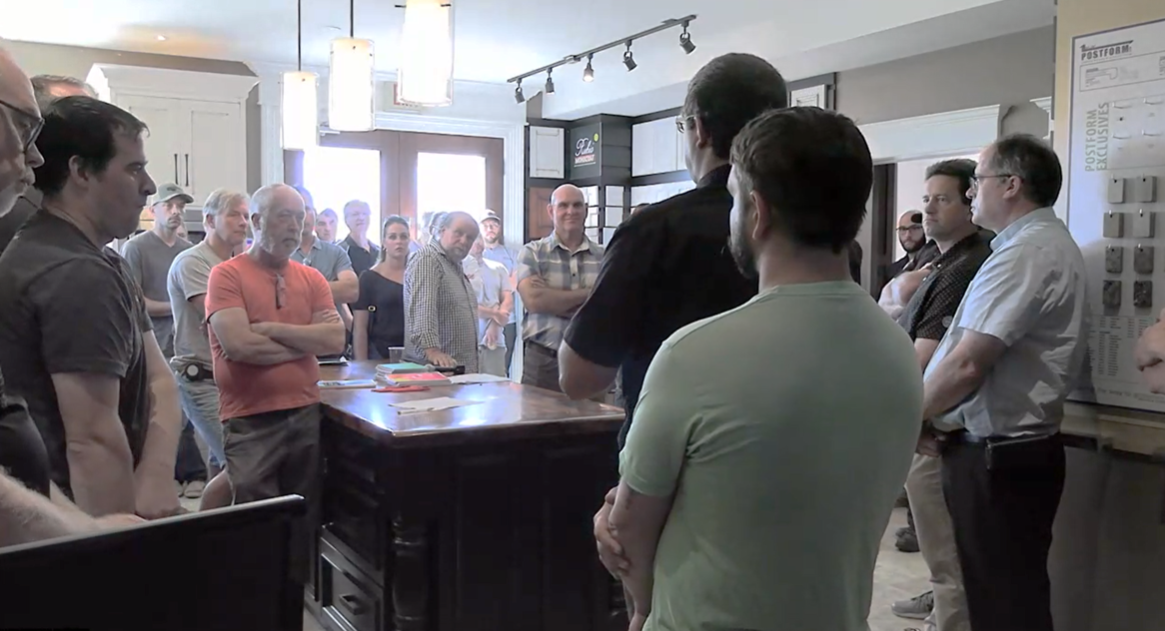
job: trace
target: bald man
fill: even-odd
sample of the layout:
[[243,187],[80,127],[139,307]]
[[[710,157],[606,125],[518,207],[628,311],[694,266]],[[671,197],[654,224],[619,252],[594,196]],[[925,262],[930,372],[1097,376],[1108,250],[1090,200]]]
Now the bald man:
[[[30,79],[37,109],[43,110],[55,100],[69,96],[82,95],[96,97],[94,90],[81,80],[71,77],[44,75],[39,75]],[[9,213],[0,213],[0,253],[5,249],[21,226],[41,205],[43,197],[39,191],[29,186],[16,200]],[[0,210],[6,207],[0,199]]]
[[411,361],[443,367],[464,366],[466,373],[479,372],[477,309],[476,293],[461,265],[480,233],[477,221],[466,212],[449,212],[435,221],[433,237],[424,247],[409,259],[404,278],[404,288],[406,344],[405,357]]
[[598,278],[604,250],[585,235],[587,202],[583,193],[577,186],[566,184],[553,191],[547,211],[554,225],[553,233],[542,239],[526,244],[519,256],[516,273],[517,288],[527,312],[523,325],[523,383],[560,392],[559,379],[558,350],[570,319],[588,297]]

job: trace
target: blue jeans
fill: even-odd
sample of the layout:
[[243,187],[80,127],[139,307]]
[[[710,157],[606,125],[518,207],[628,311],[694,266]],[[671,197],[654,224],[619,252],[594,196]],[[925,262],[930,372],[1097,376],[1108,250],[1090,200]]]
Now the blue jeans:
[[219,393],[213,380],[190,381],[181,375],[177,375],[181,406],[186,416],[208,448],[211,467],[224,468],[226,464],[223,439],[223,429],[219,414]]

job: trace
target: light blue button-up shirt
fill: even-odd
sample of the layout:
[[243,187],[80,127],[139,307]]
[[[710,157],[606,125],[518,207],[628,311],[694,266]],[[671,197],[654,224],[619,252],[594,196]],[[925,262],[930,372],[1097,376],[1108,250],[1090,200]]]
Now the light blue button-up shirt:
[[968,330],[993,336],[1008,346],[977,391],[954,408],[932,420],[940,430],[963,428],[978,437],[1057,432],[1063,416],[1063,403],[1085,370],[1089,320],[1084,263],[1081,251],[1066,227],[1049,207],[1025,215],[1000,232],[991,243],[993,251],[970,284],[950,327],[925,370],[924,381],[929,381],[937,366],[956,347]]

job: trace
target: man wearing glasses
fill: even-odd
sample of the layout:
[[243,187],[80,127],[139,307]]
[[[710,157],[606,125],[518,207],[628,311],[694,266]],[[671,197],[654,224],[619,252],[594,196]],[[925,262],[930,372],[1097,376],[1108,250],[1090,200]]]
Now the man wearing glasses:
[[925,234],[923,224],[923,213],[916,210],[909,210],[901,215],[896,228],[897,238],[905,253],[903,257],[890,264],[886,269],[883,285],[892,280],[905,271],[912,271],[922,267],[937,254],[933,242],[929,241]]
[[254,242],[248,251],[214,267],[209,276],[205,304],[213,362],[213,373],[220,397],[220,417],[224,424],[224,451],[236,504],[297,493],[308,501],[307,523],[300,523],[300,544],[293,549],[298,558],[294,566],[306,571],[317,521],[320,409],[318,356],[342,353],[345,343],[345,330],[324,277],[316,270],[290,259],[300,245],[306,216],[304,198],[290,186],[278,184],[261,188],[252,196]]

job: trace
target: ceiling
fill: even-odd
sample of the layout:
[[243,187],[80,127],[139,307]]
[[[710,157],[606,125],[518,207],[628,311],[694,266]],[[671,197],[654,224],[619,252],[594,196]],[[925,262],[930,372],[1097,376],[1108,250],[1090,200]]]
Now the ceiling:
[[[851,68],[1050,24],[1054,8],[1049,0],[663,0],[504,0],[454,0],[456,79],[496,83],[574,53],[650,27],[664,19],[699,14],[690,31],[698,51],[686,57],[678,46],[678,31],[664,31],[635,44],[635,55],[642,67],[633,74],[622,69],[619,49],[595,57],[596,81],[591,84],[564,80],[575,67],[562,68],[556,78],[558,93],[544,102],[544,115],[564,117],[601,111],[607,104],[623,102],[623,114],[645,113],[659,101],[675,99],[671,92],[712,56],[730,51],[753,52],[775,62],[791,78]],[[0,0],[0,37],[26,41],[271,64],[296,63],[296,3],[292,0],[198,0],[195,11],[190,0]],[[403,15],[402,0],[355,0],[356,36],[375,40],[378,69],[395,71]],[[327,66],[330,39],[347,35],[348,3],[341,0],[303,0],[303,52],[305,65]],[[544,78],[527,83],[528,97],[540,87]]]

